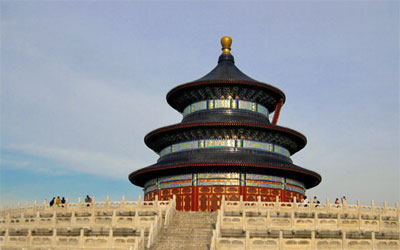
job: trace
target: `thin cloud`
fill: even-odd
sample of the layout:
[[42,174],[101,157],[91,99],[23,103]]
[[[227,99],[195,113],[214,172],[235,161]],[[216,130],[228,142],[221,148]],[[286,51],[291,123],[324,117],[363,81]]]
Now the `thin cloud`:
[[59,148],[30,144],[28,145],[11,145],[6,148],[10,150],[14,150],[27,155],[38,157],[54,162],[53,166],[44,167],[47,163],[40,167],[28,161],[10,161],[2,162],[2,164],[9,164],[21,168],[27,168],[38,171],[44,171],[44,169],[52,173],[60,173],[59,166],[65,171],[69,170],[74,172],[78,172],[105,176],[110,177],[126,179],[129,172],[132,171],[133,167],[143,166],[147,163],[135,161],[131,159],[122,157],[114,156],[97,152],[92,152],[69,148]]

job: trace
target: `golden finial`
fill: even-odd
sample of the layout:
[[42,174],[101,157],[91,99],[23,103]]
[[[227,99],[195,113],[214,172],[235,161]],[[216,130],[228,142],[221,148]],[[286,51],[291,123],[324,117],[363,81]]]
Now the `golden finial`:
[[232,38],[228,36],[225,36],[221,38],[221,42],[223,54],[227,54],[229,55],[230,53],[232,41]]

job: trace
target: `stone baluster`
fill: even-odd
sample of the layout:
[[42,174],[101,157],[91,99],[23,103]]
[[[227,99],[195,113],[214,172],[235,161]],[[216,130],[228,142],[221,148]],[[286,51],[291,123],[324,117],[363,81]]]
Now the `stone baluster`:
[[144,230],[143,228],[140,232],[141,244],[138,248],[139,249],[144,249],[145,234]]
[[312,198],[314,197],[310,198],[310,204],[309,202],[310,210],[313,211],[315,210],[315,207],[314,198]]
[[107,249],[114,249],[114,245],[113,232],[113,227],[110,228],[108,239],[107,242]]
[[150,248],[153,242],[154,228],[154,227],[153,223],[151,223],[149,231],[147,246],[147,248]]
[[76,218],[75,211],[72,211],[71,214],[71,223],[72,227],[74,225],[76,225]]
[[4,246],[6,246],[8,244],[9,240],[9,230],[8,226],[5,230],[4,242]]
[[225,195],[222,195],[221,202],[220,210],[224,211],[225,207],[226,198]]
[[106,196],[105,207],[105,208],[109,208],[110,206],[110,197],[108,196]]
[[55,209],[53,209],[52,224],[54,229],[56,227],[57,221],[56,213]]
[[384,201],[384,212],[386,216],[387,213],[387,201]]
[[220,235],[220,229],[222,221],[223,213],[221,210],[218,210],[218,214],[217,218],[216,227],[215,226],[216,230],[216,239],[217,237],[217,240]]
[[261,196],[257,196],[257,212],[259,213],[260,212],[262,207],[261,200]]
[[28,229],[27,242],[28,246],[32,246],[32,229]]
[[279,196],[276,196],[275,203],[275,207],[277,210],[278,211],[282,210],[281,209],[279,200]]
[[223,222],[222,218],[223,216],[223,212],[221,209],[217,211],[217,222],[222,223]]
[[245,250],[250,250],[250,233],[251,232],[247,231],[245,233]]
[[138,225],[139,219],[139,212],[138,208],[135,212],[134,225]]
[[37,227],[40,225],[40,219],[41,221],[40,216],[40,212],[38,211],[37,210],[36,215],[34,226]]
[[50,238],[51,238],[50,241],[51,242],[50,245],[52,246],[56,246],[57,244],[57,240],[56,235],[57,237],[57,232],[55,228],[52,228],[52,234]]
[[269,229],[271,226],[271,217],[270,212],[271,211],[267,210],[267,218],[266,225]]
[[315,250],[316,248],[317,250],[315,239],[315,232],[313,229],[311,232],[311,249]]
[[346,212],[347,208],[347,199],[343,199],[342,201],[343,205],[343,212]]
[[372,250],[375,250],[376,249],[375,244],[375,233],[373,230],[371,233],[371,240],[372,246]]
[[142,207],[142,199],[141,195],[139,195],[137,203],[137,207],[138,209]]
[[331,206],[329,197],[327,197],[326,200],[325,209],[328,214],[331,210]]
[[315,230],[318,230],[319,229],[319,225],[318,214],[317,212],[314,212],[314,220],[315,224],[314,222],[315,226]]
[[247,225],[246,216],[246,212],[245,210],[241,210],[243,211],[242,214],[242,230],[245,231],[246,231]]
[[34,200],[33,207],[34,210],[36,210],[38,205],[37,200]]
[[123,208],[126,207],[126,198],[124,194],[121,199],[120,205],[122,209]]
[[81,208],[82,206],[82,198],[80,197],[78,197],[78,208]]
[[91,227],[93,225],[95,225],[95,220],[96,220],[94,208],[94,207],[93,203],[90,208],[90,223]]
[[346,232],[347,231],[343,231],[342,229],[342,250],[346,250],[347,248]]
[[[358,229],[361,230],[362,222],[362,216],[361,209],[358,209]],[[360,207],[359,203],[358,205],[357,203],[358,207]]]
[[7,227],[9,227],[11,223],[11,216],[9,212],[7,212],[6,217],[6,221]]
[[244,206],[243,202],[244,204],[243,200],[243,196],[241,195],[240,194],[240,198],[239,205],[240,203],[239,208],[240,210],[244,210]]
[[281,229],[279,232],[279,236],[278,241],[279,249],[284,249],[283,244],[283,232]]
[[298,206],[297,198],[298,197],[294,196],[293,201],[293,208],[297,210]]
[[78,246],[79,244],[79,248],[83,249],[84,247],[84,228],[80,228],[80,232],[79,241]]
[[[157,215],[160,216],[161,220],[162,218],[162,207],[158,205],[157,210]],[[166,213],[167,211],[171,204],[169,204],[166,209]]]
[[291,228],[293,229],[294,228],[295,214],[294,210],[292,210],[291,213]]
[[113,208],[112,213],[111,228],[115,227],[117,224],[116,209],[115,211]]

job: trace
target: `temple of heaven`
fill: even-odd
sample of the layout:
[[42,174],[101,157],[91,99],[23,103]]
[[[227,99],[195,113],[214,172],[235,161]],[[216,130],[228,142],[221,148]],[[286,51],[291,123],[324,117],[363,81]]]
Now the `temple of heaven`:
[[[256,201],[260,196],[262,201],[275,201],[277,195],[281,201],[301,200],[304,196],[306,190],[321,183],[321,176],[317,173],[293,164],[290,157],[306,145],[306,137],[297,131],[277,125],[280,110],[285,100],[285,94],[277,88],[253,79],[241,72],[235,65],[234,57],[230,54],[232,39],[224,36],[221,40],[222,53],[219,57],[217,66],[209,73],[197,80],[177,86],[167,93],[167,102],[175,109],[183,115],[182,121],[177,124],[156,129],[145,136],[146,145],[160,155],[157,163],[133,172],[129,176],[131,183],[144,188],[144,200],[154,200],[157,194],[159,200],[168,200],[175,194],[178,211],[212,211],[219,208],[222,195],[228,200],[239,200]],[[271,122],[269,117],[274,112]]]

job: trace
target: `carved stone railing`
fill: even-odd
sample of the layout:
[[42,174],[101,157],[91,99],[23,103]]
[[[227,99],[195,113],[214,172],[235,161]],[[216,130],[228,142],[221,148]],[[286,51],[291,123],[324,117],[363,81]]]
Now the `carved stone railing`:
[[104,248],[111,249],[121,249],[144,250],[145,235],[144,230],[140,231],[140,235],[136,236],[113,236],[113,231],[110,231],[108,235],[90,236],[85,235],[85,229],[81,228],[78,235],[62,236],[56,234],[56,230],[53,231],[52,235],[36,236],[31,234],[35,231],[30,230],[24,235],[10,235],[7,228],[5,236],[0,236],[0,246],[2,247],[25,249],[37,248],[52,249],[67,249],[71,248],[88,249]]
[[133,250],[145,248],[145,237],[147,241],[146,247],[150,247],[156,240],[162,227],[168,226],[175,213],[176,202],[175,197],[168,201],[145,201],[126,201],[124,196],[121,201],[111,202],[108,197],[105,202],[98,202],[93,199],[90,203],[83,202],[79,198],[77,203],[66,203],[62,205],[50,207],[46,204],[39,205],[35,202],[32,206],[26,203],[24,207],[19,204],[15,207],[4,207],[0,212],[0,249],[6,248],[27,249],[35,248],[68,249],[72,248],[89,249],[129,249]]
[[275,249],[279,250],[288,249],[382,249],[400,249],[399,233],[400,229],[400,218],[398,202],[394,207],[388,207],[386,202],[381,206],[376,206],[372,201],[370,206],[362,205],[358,201],[356,205],[338,204],[331,204],[328,199],[324,204],[313,203],[279,202],[278,198],[275,202],[261,202],[260,198],[256,202],[238,201],[225,201],[225,197],[222,197],[221,208],[218,213],[216,228],[213,232],[211,243],[211,249],[226,250],[241,249],[245,250],[256,249]]
[[121,201],[110,201],[109,197],[106,198],[106,201],[95,201],[94,197],[92,198],[92,202],[89,203],[83,202],[81,198],[78,198],[78,202],[74,203],[68,201],[64,204],[54,205],[52,207],[46,202],[39,204],[35,201],[32,205],[27,202],[23,206],[19,201],[16,207],[12,205],[8,207],[9,206],[4,206],[0,211],[0,217],[4,217],[10,214],[33,214],[39,212],[45,212],[60,211],[64,212],[97,211],[130,210],[134,209],[145,210],[156,210],[165,211],[171,201],[160,201],[156,199],[155,201],[142,201],[140,195],[138,201],[126,201],[124,195]]

